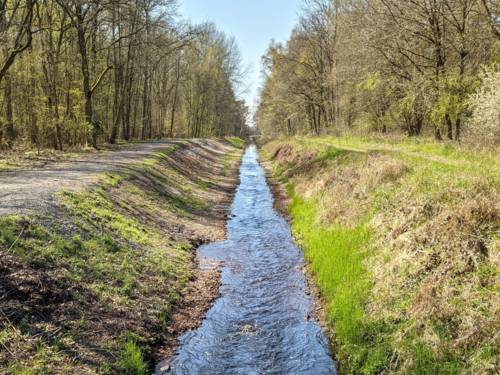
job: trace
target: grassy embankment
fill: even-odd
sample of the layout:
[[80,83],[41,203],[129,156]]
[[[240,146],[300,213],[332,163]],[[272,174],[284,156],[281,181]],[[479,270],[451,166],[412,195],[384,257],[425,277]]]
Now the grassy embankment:
[[58,193],[58,202],[52,211],[29,217],[12,216],[0,218],[0,373],[17,374],[109,374],[113,373],[144,374],[149,372],[154,349],[162,345],[173,308],[179,304],[194,273],[193,250],[200,242],[220,239],[224,233],[224,214],[237,179],[237,164],[242,151],[224,143],[212,141],[194,145],[187,140],[183,146],[172,145],[150,159],[117,172],[103,175],[91,190],[76,192],[65,191]]
[[500,368],[500,297],[500,189],[500,158],[496,152],[477,152],[454,146],[425,141],[322,137],[318,138],[297,138],[274,141],[264,146],[264,154],[273,161],[275,173],[286,185],[291,199],[289,208],[293,221],[293,232],[303,248],[326,304],[327,324],[331,329],[341,374],[496,374]]

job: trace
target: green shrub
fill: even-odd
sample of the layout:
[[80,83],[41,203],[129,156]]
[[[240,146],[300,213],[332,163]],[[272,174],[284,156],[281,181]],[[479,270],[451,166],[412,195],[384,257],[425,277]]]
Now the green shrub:
[[143,355],[141,349],[137,343],[136,339],[132,336],[127,337],[123,347],[119,363],[119,367],[123,374],[130,375],[143,375],[147,374],[148,367],[143,358]]

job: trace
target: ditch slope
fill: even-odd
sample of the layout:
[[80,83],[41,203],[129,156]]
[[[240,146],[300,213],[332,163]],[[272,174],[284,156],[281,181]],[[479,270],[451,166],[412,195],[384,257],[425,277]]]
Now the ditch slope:
[[326,311],[326,322],[330,329],[341,374],[498,374],[500,367],[500,303],[499,299],[500,273],[500,163],[497,150],[483,151],[428,141],[330,137],[298,138],[272,141],[263,147],[274,168],[274,173],[286,187],[290,200],[289,208],[294,236],[304,250],[311,272],[321,291]]
[[2,173],[0,180],[0,373],[18,374],[47,373],[55,374],[72,373],[86,374],[124,373],[143,374],[149,371],[156,358],[163,358],[174,350],[178,334],[196,326],[218,292],[219,276],[217,271],[199,271],[195,266],[194,249],[202,243],[225,238],[225,219],[238,179],[237,169],[242,150],[225,141],[207,140],[182,141],[142,144],[116,152],[100,153],[84,159],[52,164],[43,169]]

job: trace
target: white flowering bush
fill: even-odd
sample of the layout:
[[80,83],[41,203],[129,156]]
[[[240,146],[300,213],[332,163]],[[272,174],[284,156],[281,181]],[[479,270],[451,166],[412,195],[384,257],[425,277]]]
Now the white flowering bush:
[[476,93],[471,96],[469,101],[472,111],[472,116],[469,123],[471,130],[485,136],[492,137],[493,140],[498,141],[500,138],[500,66],[493,66],[495,67],[485,69],[481,75],[482,84]]

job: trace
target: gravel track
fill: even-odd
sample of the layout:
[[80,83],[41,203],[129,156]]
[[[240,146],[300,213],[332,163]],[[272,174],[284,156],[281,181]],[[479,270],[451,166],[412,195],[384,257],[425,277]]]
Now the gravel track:
[[60,162],[52,162],[41,168],[25,169],[0,172],[0,215],[9,215],[42,212],[54,204],[54,193],[62,189],[71,190],[78,190],[83,189],[96,181],[99,174],[125,168],[130,165],[140,162],[145,159],[173,144],[185,144],[185,142],[171,140],[173,141],[161,141],[128,145],[116,151],[104,151]]

